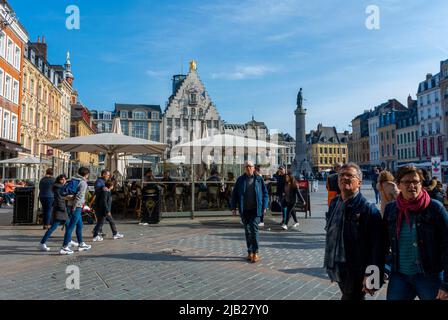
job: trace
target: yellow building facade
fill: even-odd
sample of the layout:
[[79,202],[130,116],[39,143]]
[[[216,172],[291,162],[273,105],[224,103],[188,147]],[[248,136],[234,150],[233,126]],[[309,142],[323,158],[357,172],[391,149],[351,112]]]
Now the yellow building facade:
[[311,155],[311,159],[313,166],[313,172],[320,172],[331,169],[334,167],[336,163],[342,163],[344,164],[348,162],[348,136],[350,134],[346,131],[338,134],[335,127],[325,127],[319,124],[317,130],[313,130],[308,137],[308,142],[310,145]]

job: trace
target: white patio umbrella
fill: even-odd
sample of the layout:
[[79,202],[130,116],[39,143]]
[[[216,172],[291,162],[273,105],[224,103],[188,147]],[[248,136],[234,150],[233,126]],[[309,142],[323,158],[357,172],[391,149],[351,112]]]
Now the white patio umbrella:
[[[113,175],[122,177],[124,176],[127,164],[126,161],[126,157],[123,157],[123,154],[115,153],[114,154],[108,155],[105,162],[105,167],[109,169]],[[123,135],[123,133],[121,127],[121,122],[119,117],[113,119],[112,128],[112,133]]]
[[32,156],[23,156],[21,157],[13,158],[0,161],[0,163],[2,166],[2,176],[4,180],[5,178],[5,166],[8,165],[19,165],[36,166],[36,167],[42,164],[52,165],[51,164],[51,162],[47,160],[42,159],[42,162],[40,158]]
[[43,158],[41,162],[40,158],[39,158],[32,156],[22,156],[24,157],[13,158],[0,161],[0,164],[19,164],[32,165],[47,164],[51,164],[51,161],[45,160]]
[[194,147],[199,147],[222,148],[222,164],[224,160],[225,149],[244,148],[248,148],[256,150],[256,154],[263,151],[270,150],[277,150],[281,148],[287,148],[284,146],[262,140],[253,139],[235,135],[227,134],[218,134],[216,135],[207,137],[200,139],[195,140],[187,143],[180,144],[174,147],[174,149],[178,149]]
[[53,148],[58,149],[64,152],[74,152],[105,153],[108,155],[113,155],[114,153],[135,154],[144,154],[159,155],[163,154],[168,145],[161,143],[114,133],[104,133],[92,135],[81,136],[59,140],[50,141],[42,143]]

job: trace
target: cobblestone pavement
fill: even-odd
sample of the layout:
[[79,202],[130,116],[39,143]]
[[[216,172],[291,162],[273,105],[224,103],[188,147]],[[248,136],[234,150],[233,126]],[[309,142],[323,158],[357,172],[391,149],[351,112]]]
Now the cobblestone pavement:
[[[281,231],[279,216],[268,216],[260,236],[261,242],[260,252],[262,259],[258,264],[249,264],[244,259],[246,254],[244,232],[237,217],[198,218],[194,220],[185,218],[165,219],[158,225],[138,226],[134,221],[118,221],[118,230],[126,236],[121,240],[111,240],[109,227],[105,224],[104,229],[109,237],[100,243],[94,243],[91,251],[78,253],[68,257],[56,254],[62,242],[63,233],[58,230],[48,244],[53,250],[47,254],[37,251],[37,245],[44,233],[38,226],[9,226],[4,223],[11,211],[0,211],[2,225],[0,229],[0,267],[2,274],[0,281],[0,299],[161,299],[198,300],[207,299],[314,300],[340,299],[340,294],[337,286],[330,283],[322,266],[325,241],[324,226],[324,215],[326,208],[326,194],[324,186],[320,184],[320,190],[312,195],[312,218],[304,219],[303,213],[299,213],[300,229]],[[66,267],[74,264],[80,268],[80,290],[67,290],[66,285]],[[85,241],[91,245],[92,226],[84,226]],[[366,185],[364,193],[370,200],[374,197],[371,188]],[[375,297],[367,299],[385,299],[384,288]]]

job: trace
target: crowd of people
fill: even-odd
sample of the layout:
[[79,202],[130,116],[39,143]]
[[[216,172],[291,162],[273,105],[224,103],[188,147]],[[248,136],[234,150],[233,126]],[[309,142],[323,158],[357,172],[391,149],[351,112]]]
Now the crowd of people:
[[[372,175],[372,187],[375,193],[375,203],[370,203],[363,195],[361,189],[364,174],[356,163],[336,164],[335,170],[327,177],[328,205],[325,228],[326,234],[324,266],[331,281],[338,284],[344,300],[363,300],[367,294],[373,295],[388,280],[387,300],[435,299],[448,300],[448,214],[444,205],[447,198],[442,183],[435,178],[430,178],[427,172],[412,166],[401,166],[395,173],[375,168]],[[281,165],[272,178],[262,177],[260,167],[246,160],[244,173],[236,179],[230,173],[228,177],[232,182],[229,192],[228,205],[234,215],[239,213],[245,232],[247,251],[247,260],[254,264],[260,261],[259,231],[264,225],[263,219],[273,202],[277,203],[282,215],[281,229],[286,230],[292,217],[294,223],[293,228],[298,228],[299,224],[294,209],[300,192],[294,175]],[[81,168],[69,182],[64,174],[54,178],[52,169],[48,169],[39,183],[39,197],[42,207],[45,234],[38,247],[41,251],[50,251],[47,242],[58,227],[65,228],[64,238],[59,251],[61,255],[73,255],[75,247],[79,251],[91,250],[92,246],[85,243],[83,237],[82,209],[86,202],[87,182],[90,173],[88,168]],[[112,216],[112,190],[116,187],[109,170],[103,170],[100,177],[95,181],[93,204],[96,216],[96,224],[93,231],[92,242],[103,242],[105,235],[102,230],[105,220],[110,225],[113,239],[122,239]],[[221,190],[225,190],[218,172],[214,171],[207,181]],[[4,197],[18,186],[11,180],[4,184]],[[144,183],[153,183],[156,179],[149,169],[145,175]],[[270,202],[269,182],[275,182],[274,200]],[[173,182],[168,174],[164,174],[162,182]],[[379,276],[373,278],[370,270],[377,270]],[[148,225],[144,215],[140,224]],[[72,240],[72,233],[76,232],[76,241]]]
[[[53,179],[53,169],[47,169],[46,174],[39,182],[39,197],[42,207],[45,234],[39,244],[39,249],[46,252],[50,251],[47,242],[56,229],[62,225],[65,229],[64,239],[59,252],[62,255],[70,255],[74,253],[73,248],[77,248],[79,252],[90,250],[92,246],[85,243],[83,239],[83,226],[82,211],[86,203],[86,197],[88,186],[87,182],[90,172],[88,168],[81,167],[76,175],[68,182],[66,175],[61,175]],[[110,170],[103,170],[100,177],[96,180],[95,184],[94,205],[96,217],[96,225],[93,232],[93,242],[99,242],[104,240],[102,231],[102,227],[105,220],[109,222],[112,232],[112,237],[116,240],[125,237],[118,232],[111,213],[112,200],[111,191],[115,185],[110,179]],[[72,240],[72,235],[75,230],[77,242]]]
[[[328,177],[327,186],[329,193],[329,209],[326,215],[326,243],[324,264],[331,281],[337,282],[340,288],[343,300],[362,300],[367,293],[372,295],[383,285],[385,278],[389,280],[387,295],[387,300],[412,300],[417,297],[422,300],[448,300],[448,215],[443,204],[444,196],[442,185],[436,178],[430,179],[427,173],[413,166],[404,166],[398,169],[395,175],[386,170],[375,169],[372,180],[372,186],[376,195],[376,203],[369,203],[361,193],[362,171],[354,162],[337,167],[337,172]],[[372,285],[369,271],[372,266],[376,267],[379,273],[379,283]]]

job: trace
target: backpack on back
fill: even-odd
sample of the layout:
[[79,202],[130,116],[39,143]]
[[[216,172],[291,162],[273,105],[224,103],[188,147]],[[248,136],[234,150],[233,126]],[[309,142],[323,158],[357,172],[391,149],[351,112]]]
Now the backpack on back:
[[62,190],[62,194],[67,195],[76,195],[77,191],[78,193],[79,182],[81,181],[74,179],[69,180],[64,186]]

